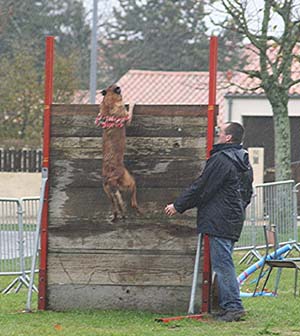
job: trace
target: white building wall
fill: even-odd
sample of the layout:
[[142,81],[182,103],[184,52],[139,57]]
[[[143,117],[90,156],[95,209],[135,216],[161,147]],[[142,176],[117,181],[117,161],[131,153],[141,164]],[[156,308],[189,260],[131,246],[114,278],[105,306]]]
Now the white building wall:
[[18,198],[25,197],[40,196],[40,189],[42,180],[41,177],[41,173],[26,173],[18,172],[14,173],[4,172],[0,172],[0,197],[5,198]]
[[[224,117],[225,121],[229,120],[233,121],[242,122],[242,116],[271,116],[273,115],[272,111],[271,106],[268,100],[263,98],[251,98],[231,97],[231,119],[229,114],[230,112],[229,106],[230,104],[230,98],[226,97],[225,96]],[[300,116],[300,98],[290,98],[288,106],[289,112],[289,116]]]
[[249,156],[249,160],[251,164],[253,169],[253,173],[254,181],[253,180],[254,185],[262,184],[264,181],[264,148],[260,147],[249,147],[248,150]]

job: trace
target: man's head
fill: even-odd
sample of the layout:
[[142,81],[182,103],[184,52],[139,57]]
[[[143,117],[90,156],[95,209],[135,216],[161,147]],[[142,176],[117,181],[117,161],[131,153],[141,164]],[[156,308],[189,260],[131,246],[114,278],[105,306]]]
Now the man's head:
[[243,140],[244,136],[244,127],[240,124],[236,122],[229,122],[222,124],[219,130],[219,136],[218,143],[225,144],[223,143],[228,143],[241,144]]

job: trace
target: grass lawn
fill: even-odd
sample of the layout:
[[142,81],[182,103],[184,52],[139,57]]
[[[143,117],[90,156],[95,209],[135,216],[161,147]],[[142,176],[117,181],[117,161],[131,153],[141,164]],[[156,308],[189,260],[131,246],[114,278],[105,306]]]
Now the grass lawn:
[[[189,320],[178,321],[165,324],[156,322],[155,318],[162,317],[162,315],[133,311],[76,311],[66,312],[36,311],[37,295],[33,296],[33,313],[24,313],[27,296],[27,289],[21,289],[19,293],[14,293],[6,295],[0,294],[0,335],[6,336],[41,335],[50,336],[54,335],[73,336],[90,336],[99,335],[104,336],[139,335],[182,335],[186,336],[201,335],[209,336],[222,335],[227,336],[243,335],[247,336],[272,335],[285,335],[289,336],[300,335],[300,297],[294,298],[293,289],[294,273],[290,270],[283,270],[278,297],[243,298],[244,305],[248,313],[243,321],[230,323],[215,322],[211,318],[204,322]],[[0,276],[0,289],[3,290],[10,280],[8,277]],[[243,286],[242,291],[252,290],[253,284],[247,282]],[[237,274],[246,269],[248,264],[237,265]],[[242,254],[236,255],[237,262],[241,258]],[[270,289],[272,289],[272,282],[270,282]]]

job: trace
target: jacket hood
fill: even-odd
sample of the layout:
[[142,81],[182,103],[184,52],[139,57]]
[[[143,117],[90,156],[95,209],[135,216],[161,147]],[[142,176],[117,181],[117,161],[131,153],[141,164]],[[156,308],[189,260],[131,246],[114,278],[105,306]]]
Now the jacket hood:
[[220,152],[230,159],[234,164],[239,171],[246,171],[250,169],[250,166],[248,152],[239,144],[217,144],[213,146],[211,153],[212,154],[216,154],[214,153]]

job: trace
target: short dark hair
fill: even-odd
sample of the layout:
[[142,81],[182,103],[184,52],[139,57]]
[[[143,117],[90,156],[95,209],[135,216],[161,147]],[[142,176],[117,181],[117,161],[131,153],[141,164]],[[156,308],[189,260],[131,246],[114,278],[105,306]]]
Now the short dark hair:
[[244,136],[244,127],[240,124],[236,122],[227,122],[226,125],[228,125],[225,129],[225,133],[226,135],[230,135],[232,136],[232,140],[231,138],[232,143],[237,143],[239,144],[243,142]]

